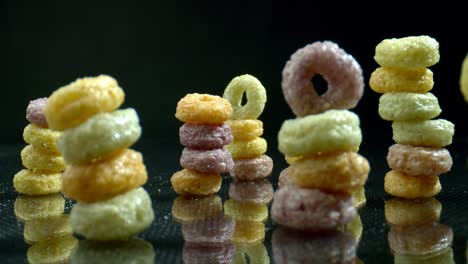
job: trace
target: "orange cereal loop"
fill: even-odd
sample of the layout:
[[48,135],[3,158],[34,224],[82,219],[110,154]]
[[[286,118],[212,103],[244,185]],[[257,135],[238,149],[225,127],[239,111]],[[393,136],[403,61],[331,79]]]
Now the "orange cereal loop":
[[430,69],[424,68],[406,69],[387,67],[379,67],[371,75],[369,83],[371,89],[378,93],[400,92],[419,93],[425,93],[431,90],[434,84],[433,77],[433,73]]
[[220,97],[207,94],[202,94],[195,93],[191,94],[188,94],[178,102],[175,117],[184,123],[203,124],[220,124],[226,121],[232,116],[233,110],[229,101]]
[[384,181],[385,181],[384,186],[386,192],[394,196],[408,199],[423,198],[428,198],[436,195],[440,192],[442,188],[440,184],[438,176],[413,176],[393,170],[386,174]]
[[91,77],[81,78],[55,91],[49,98],[44,110],[45,115],[50,129],[57,130],[63,130],[77,126],[85,121],[90,117],[101,112],[109,112],[115,110],[123,103],[125,95],[115,79],[106,75],[100,75],[96,77]]
[[145,184],[147,180],[147,174],[141,153],[130,149],[125,149],[105,158],[94,162],[81,164],[73,164],[68,167],[63,174],[63,193],[72,199],[82,202],[95,202],[109,199],[117,195],[121,194]]
[[208,195],[213,194],[219,191],[221,184],[222,179],[220,174],[214,173],[202,173],[197,171],[185,169],[175,173],[171,178],[171,183],[173,188],[175,192],[182,195]]

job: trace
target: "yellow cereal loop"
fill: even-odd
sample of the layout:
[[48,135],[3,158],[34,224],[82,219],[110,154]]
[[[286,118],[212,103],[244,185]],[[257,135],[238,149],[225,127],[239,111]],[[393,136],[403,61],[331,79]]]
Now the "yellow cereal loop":
[[[263,111],[267,100],[266,90],[265,89],[258,79],[250,75],[246,74],[234,78],[228,85],[224,91],[223,98],[227,99],[231,104],[233,108],[233,114],[232,119],[255,119],[259,117]],[[245,105],[241,105],[242,99],[244,93],[246,93],[247,102]]]
[[257,243],[261,241],[265,238],[265,226],[262,222],[252,221],[241,221],[237,220],[235,224],[235,229],[231,240],[236,244],[252,244]]
[[279,132],[278,137],[279,150],[286,156],[294,157],[323,152],[348,151],[358,149],[362,139],[361,130],[359,124],[359,117],[355,114],[347,110],[329,110],[323,113],[289,120],[284,122]]
[[409,175],[396,171],[392,170],[385,175],[384,182],[384,187],[386,192],[394,196],[408,199],[423,198],[428,198],[434,196],[440,192],[442,188],[440,184],[438,176],[413,176]]
[[31,145],[27,145],[21,152],[22,165],[27,168],[34,171],[51,172],[60,172],[65,169],[65,165],[63,157],[59,156],[58,154],[42,152]]
[[35,244],[28,249],[27,254],[28,263],[33,264],[60,263],[65,263],[70,257],[73,248],[77,245],[78,241],[77,239],[70,235],[66,235],[68,236],[63,236],[46,240],[41,241]]
[[[270,264],[270,259],[268,253],[264,244],[259,242],[253,245],[246,243],[235,243],[236,248],[236,252],[234,253],[233,260],[232,264],[244,264],[248,263],[263,264]],[[247,256],[250,261],[247,260]]]
[[294,157],[289,156],[285,156],[285,159],[288,164],[291,165],[295,162],[303,158],[302,156]]
[[385,218],[388,223],[392,225],[398,225],[402,226],[411,225],[418,225],[426,223],[435,222],[439,220],[442,208],[441,204],[436,198],[430,197],[432,198],[411,200],[399,198],[393,198],[385,203]]
[[25,222],[23,235],[26,242],[32,244],[44,240],[61,236],[68,235],[72,234],[72,230],[68,220],[68,215],[60,215],[58,216],[53,216],[45,218],[36,219]]
[[453,248],[449,247],[442,250],[427,254],[423,255],[412,255],[394,254],[394,264],[455,264],[453,253]]
[[40,127],[33,124],[30,124],[25,127],[23,135],[25,142],[33,146],[38,150],[42,152],[47,152],[59,154],[60,153],[57,147],[57,141],[61,134],[60,132],[51,130],[47,128]]
[[123,103],[125,95],[115,79],[106,75],[100,75],[96,77],[91,77],[81,78],[55,91],[49,98],[44,110],[45,115],[50,129],[57,130],[63,130],[74,127],[82,123],[90,117],[101,112],[109,112],[115,110]]
[[46,218],[56,216],[63,214],[65,206],[65,199],[59,194],[51,194],[47,195],[39,196],[19,195],[15,200],[14,207],[15,216],[21,220],[25,221],[30,220],[42,218]]
[[185,169],[175,173],[171,178],[171,183],[173,188],[176,193],[183,195],[209,195],[218,192],[221,186],[222,177],[218,174],[211,174],[203,173],[192,170]]
[[230,216],[237,220],[252,221],[265,221],[268,217],[268,207],[265,205],[255,203],[247,202],[240,202],[232,199],[228,199],[224,204],[224,210],[225,214]]
[[186,222],[195,221],[204,219],[214,217],[218,215],[222,212],[223,208],[221,198],[217,195],[211,195],[203,197],[191,197],[179,196],[174,200],[171,211],[174,218],[179,221]]
[[416,93],[396,92],[398,93],[386,93],[381,96],[379,100],[379,106],[378,111],[382,119],[390,121],[409,121],[428,120],[438,116],[441,112],[437,97],[436,97],[431,93],[426,93],[422,94]]
[[463,62],[460,79],[460,85],[461,91],[464,97],[466,102],[468,102],[468,53]]
[[356,214],[356,215],[349,223],[345,225],[341,228],[339,228],[339,230],[350,234],[355,238],[357,242],[359,242],[362,236],[363,228],[363,226],[361,218],[359,214]]
[[202,94],[194,93],[192,94],[188,94],[177,103],[177,105],[175,117],[181,121],[186,123],[201,124],[221,124],[230,118],[231,118],[233,111],[231,104],[227,100],[220,97],[207,94]]
[[263,138],[258,137],[253,140],[249,141],[234,141],[223,147],[231,153],[233,159],[241,159],[252,158],[257,157],[263,154],[267,151],[267,141]]
[[39,172],[34,172],[30,170],[23,169],[16,174],[13,179],[13,183],[15,190],[19,193],[30,195],[43,195],[48,194],[59,193],[62,189],[62,177],[61,173],[46,174]]
[[433,72],[427,68],[406,69],[389,67],[378,67],[371,75],[369,83],[371,89],[378,93],[401,92],[424,93],[430,91],[433,87],[434,83],[433,78]]
[[352,194],[354,198],[354,204],[356,208],[360,208],[366,204],[366,201],[365,190],[364,186],[359,187],[359,188],[352,192]]
[[455,129],[453,123],[444,119],[436,119],[438,120],[412,121],[396,121],[392,123],[393,135],[393,140],[400,144],[405,144],[421,146],[434,147],[440,148],[451,144]]
[[247,119],[243,120],[229,120],[225,122],[230,128],[235,141],[249,141],[261,136],[263,133],[263,122],[259,120],[255,119]]
[[439,44],[435,39],[428,36],[410,36],[410,37],[386,39],[381,42],[376,46],[374,60],[381,66],[387,67],[410,68],[420,68],[432,66],[438,62],[440,57],[439,52]]

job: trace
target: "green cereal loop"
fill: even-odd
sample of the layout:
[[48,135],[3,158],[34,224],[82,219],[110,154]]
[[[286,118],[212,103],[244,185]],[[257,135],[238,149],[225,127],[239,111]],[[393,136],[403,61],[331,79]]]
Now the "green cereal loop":
[[[231,104],[233,108],[233,112],[232,119],[256,119],[260,116],[264,109],[267,98],[266,91],[264,87],[256,77],[246,74],[234,78],[228,85],[224,91],[223,98],[227,99]],[[247,103],[242,106],[242,97],[244,93],[246,93]]]
[[467,54],[463,62],[462,67],[460,79],[460,88],[466,102],[468,103],[468,54]]
[[356,151],[358,149],[362,139],[359,117],[354,113],[347,110],[329,110],[323,113],[284,121],[278,135],[279,150],[286,156],[292,157],[303,156],[320,152],[349,151],[350,150]]
[[398,92],[394,93],[386,93],[381,96],[379,100],[379,106],[378,110],[379,114],[384,120],[395,121],[405,121],[428,120],[436,117],[441,113],[441,109],[438,103],[438,99],[431,93],[415,93]]
[[451,144],[454,133],[454,124],[444,119],[439,119],[435,120],[429,120],[412,122],[410,121],[396,121],[392,123],[393,135],[393,140],[400,144],[405,144],[432,147],[443,147]]

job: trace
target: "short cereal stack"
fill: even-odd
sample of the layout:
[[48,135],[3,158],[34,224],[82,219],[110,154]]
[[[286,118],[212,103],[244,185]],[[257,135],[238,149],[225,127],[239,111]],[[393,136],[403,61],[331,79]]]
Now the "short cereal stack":
[[70,84],[59,89],[52,94],[44,109],[47,120],[51,129],[64,131],[60,137],[57,145],[65,160],[68,165],[63,175],[63,194],[79,202],[73,208],[70,215],[70,223],[74,232],[94,240],[124,240],[142,231],[152,223],[154,216],[150,196],[141,186],[147,182],[147,174],[141,153],[127,148],[138,140],[141,134],[141,129],[136,111],[132,109],[115,110],[124,102],[124,92],[112,77],[104,75],[96,77],[81,78]]
[[381,67],[376,69],[372,74],[370,81],[370,86],[375,92],[384,93],[379,99],[379,114],[384,120],[393,121],[393,139],[397,144],[390,146],[387,158],[387,162],[392,170],[385,175],[385,189],[389,194],[399,197],[412,199],[417,198],[431,197],[442,191],[438,176],[449,171],[453,163],[449,151],[443,147],[451,144],[454,131],[454,124],[444,119],[430,120],[441,114],[441,109],[435,96],[429,92],[433,87],[433,73],[427,67],[434,65],[439,61],[439,45],[436,40],[428,36],[413,36],[397,39],[386,39],[377,45],[374,59]]
[[[359,147],[362,137],[359,125],[359,116],[345,109],[353,108],[362,96],[363,88],[363,80],[361,68],[357,62],[334,43],[326,41],[310,44],[294,53],[284,68],[282,86],[286,101],[298,117],[284,122],[278,135],[279,149],[293,163],[287,170],[287,179],[282,179],[284,185],[275,193],[272,208],[272,216],[275,221],[290,228],[312,231],[332,230],[350,222],[356,214],[352,193],[365,185],[370,168],[368,161],[363,157],[355,152]],[[328,91],[320,97],[311,86],[310,78],[319,72],[328,82]]]
[[43,112],[43,110],[48,98],[40,98],[30,102],[26,111],[26,117],[30,124],[26,126],[23,133],[23,137],[26,143],[30,144],[21,151],[21,157],[23,166],[27,168],[22,170],[15,175],[13,181],[14,187],[17,192],[29,195],[44,195],[62,192],[62,172],[65,167],[64,159],[60,154],[56,144],[61,132],[50,130]]
[[233,111],[229,102],[221,97],[207,94],[199,94],[195,93],[187,95],[178,102],[176,112],[176,118],[185,123],[179,130],[180,143],[185,147],[180,160],[180,165],[185,169],[174,174],[171,178],[172,186],[177,193],[183,195],[207,195],[217,193],[221,186],[222,178],[220,174],[230,171],[234,164],[230,153],[222,147],[231,142],[233,138],[230,127],[223,123],[231,117]]

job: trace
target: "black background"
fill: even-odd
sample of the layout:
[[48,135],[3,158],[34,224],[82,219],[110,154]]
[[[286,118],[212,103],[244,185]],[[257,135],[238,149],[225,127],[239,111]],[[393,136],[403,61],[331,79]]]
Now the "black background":
[[443,112],[440,117],[456,123],[456,136],[465,137],[468,133],[466,122],[468,107],[460,94],[459,81],[461,64],[468,50],[466,31],[468,24],[462,8],[449,1],[400,3],[393,1],[360,2],[356,1],[249,2],[237,1],[185,1],[175,0],[146,2],[138,1],[3,1],[5,15],[6,59],[3,63],[1,90],[3,99],[2,122],[5,128],[1,130],[0,143],[22,143],[22,130],[26,124],[25,109],[30,99],[47,96],[56,89],[82,76],[93,76],[104,73],[115,77],[126,92],[126,101],[123,107],[130,106],[136,108],[139,113],[144,131],[143,138],[147,140],[162,140],[178,145],[178,128],[181,124],[174,116],[177,101],[186,94],[195,92],[221,95],[231,79],[240,74],[249,73],[257,77],[267,89],[268,101],[262,119],[265,125],[265,136],[269,141],[270,149],[276,149],[276,136],[282,122],[293,115],[283,98],[280,84],[283,65],[295,50],[315,41],[332,40],[357,59],[363,69],[366,84],[364,96],[354,111],[359,114],[364,135],[363,148],[379,143],[388,146],[391,142],[391,123],[381,120],[377,113],[379,94],[374,93],[367,85],[371,73],[378,66],[373,59],[375,46],[385,38],[427,34],[439,40],[441,61],[430,69],[434,72],[435,87],[432,91],[438,98]]

